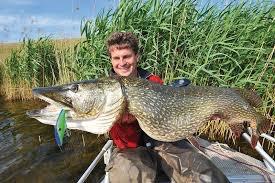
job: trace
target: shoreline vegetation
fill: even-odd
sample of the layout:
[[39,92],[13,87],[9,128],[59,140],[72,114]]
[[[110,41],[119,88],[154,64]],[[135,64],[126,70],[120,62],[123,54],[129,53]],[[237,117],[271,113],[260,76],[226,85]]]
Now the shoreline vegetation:
[[[168,83],[175,79],[184,77],[190,79],[194,85],[210,85],[214,86],[248,88],[253,89],[263,98],[263,105],[259,110],[275,122],[275,61],[274,57],[275,47],[275,8],[272,2],[249,1],[243,2],[234,2],[223,8],[216,6],[205,6],[198,9],[196,5],[197,1],[187,0],[183,1],[177,0],[169,1],[151,0],[145,1],[137,0],[131,1],[121,0],[117,9],[101,13],[93,20],[83,21],[81,25],[81,39],[57,42],[47,37],[36,40],[26,40],[8,54],[0,55],[0,93],[6,100],[23,100],[32,99],[31,88],[39,86],[47,86],[66,83],[77,80],[91,79],[107,75],[110,68],[109,60],[105,46],[105,40],[112,31],[132,31],[140,38],[141,51],[140,66],[162,77]],[[269,145],[270,153],[274,153],[274,144]],[[221,132],[215,133],[225,135],[225,131]],[[0,44],[1,51],[4,44]],[[211,127],[212,131],[217,128]]]
[[[7,100],[26,100],[33,99],[32,90],[33,87],[42,86],[47,86],[56,84],[60,84],[76,80],[75,76],[71,73],[65,64],[73,61],[74,53],[74,48],[82,39],[67,39],[53,40],[47,37],[36,40],[29,39],[19,43],[8,43],[6,48],[4,44],[0,44],[1,53],[0,54],[0,94]],[[72,66],[74,64],[70,64],[68,67]],[[9,52],[9,55],[6,53]]]

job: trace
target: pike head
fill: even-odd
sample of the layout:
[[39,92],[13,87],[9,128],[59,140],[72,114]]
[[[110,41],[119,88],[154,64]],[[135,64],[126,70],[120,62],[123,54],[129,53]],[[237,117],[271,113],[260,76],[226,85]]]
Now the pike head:
[[29,116],[35,118],[43,123],[54,125],[55,121],[49,115],[57,117],[56,113],[58,114],[62,108],[68,111],[67,127],[71,129],[77,129],[90,132],[96,134],[102,134],[108,132],[116,120],[120,118],[125,108],[125,104],[120,83],[115,78],[99,78],[101,79],[82,81],[58,86],[48,87],[33,88],[33,94],[37,97],[52,105],[39,111],[29,112]]

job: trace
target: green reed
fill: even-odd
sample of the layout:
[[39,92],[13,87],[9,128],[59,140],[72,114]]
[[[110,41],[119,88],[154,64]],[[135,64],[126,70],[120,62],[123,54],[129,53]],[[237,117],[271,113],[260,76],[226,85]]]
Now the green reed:
[[37,86],[45,86],[54,84],[58,78],[56,78],[58,72],[53,43],[47,38],[42,38],[36,41],[32,40],[24,40],[21,49],[12,51],[10,57],[7,59],[2,68],[4,68],[3,75],[2,92],[7,95],[8,98],[27,98],[31,95],[30,88]]
[[[108,59],[105,48],[104,41],[111,32],[116,31],[131,31],[136,33],[140,37],[142,53],[140,65],[149,69],[162,76],[168,84],[172,79],[179,77],[186,76],[196,83],[201,84],[224,85],[231,85],[260,84],[255,77],[255,70],[261,71],[266,67],[263,78],[259,78],[261,73],[260,71],[257,78],[261,80],[269,77],[265,75],[270,73],[270,68],[274,62],[273,58],[268,65],[264,66],[267,60],[267,56],[272,52],[274,36],[274,20],[271,14],[273,8],[263,4],[249,4],[245,3],[229,6],[222,10],[217,7],[205,7],[201,10],[196,10],[194,3],[187,1],[164,1],[150,0],[143,3],[140,1],[121,1],[119,8],[112,13],[110,12],[100,15],[94,20],[83,22],[82,33],[87,39],[85,44],[81,45],[85,52],[83,55],[89,55],[88,58],[84,57],[80,57],[79,63],[83,64],[87,62],[91,65],[95,64],[105,68],[108,64]],[[261,84],[267,84],[267,81]]]

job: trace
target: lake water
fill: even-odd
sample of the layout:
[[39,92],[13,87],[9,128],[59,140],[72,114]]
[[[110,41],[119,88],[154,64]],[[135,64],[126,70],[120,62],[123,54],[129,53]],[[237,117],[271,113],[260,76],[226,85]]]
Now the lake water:
[[[37,109],[42,107],[41,102],[32,102],[28,101],[22,102],[6,102],[0,98],[0,182],[76,182],[84,172],[96,156],[103,146],[106,141],[102,138],[92,134],[74,130],[71,130],[71,135],[68,139],[68,141],[61,150],[55,143],[53,126],[43,124],[34,119],[30,119],[26,114],[27,110]],[[96,182],[101,178],[104,173],[104,166],[103,161],[92,174],[88,177],[88,182]]]

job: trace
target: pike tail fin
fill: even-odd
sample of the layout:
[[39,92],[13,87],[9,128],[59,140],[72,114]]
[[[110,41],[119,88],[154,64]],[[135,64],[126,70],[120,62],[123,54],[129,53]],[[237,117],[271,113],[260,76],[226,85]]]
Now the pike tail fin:
[[256,146],[259,139],[260,134],[265,133],[269,130],[270,130],[271,126],[271,120],[266,118],[266,117],[262,115],[259,113],[257,113],[256,120],[256,124],[255,122],[250,124],[252,128],[251,145],[254,150]]
[[270,130],[272,125],[271,120],[266,118],[267,117],[260,115],[262,114],[258,114],[257,119],[257,131],[259,134],[264,133],[265,133],[269,130]]
[[256,146],[259,139],[259,136],[254,134],[252,134],[251,139],[251,146],[254,150]]
[[255,148],[259,139],[259,135],[263,133],[267,133],[270,129],[271,131],[272,124],[271,119],[269,119],[262,115],[258,113],[257,116],[257,123],[256,130],[254,134],[252,134],[251,140],[251,144],[252,148]]

